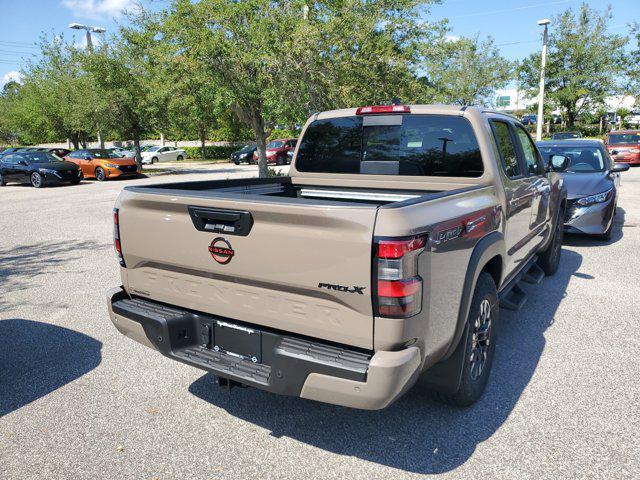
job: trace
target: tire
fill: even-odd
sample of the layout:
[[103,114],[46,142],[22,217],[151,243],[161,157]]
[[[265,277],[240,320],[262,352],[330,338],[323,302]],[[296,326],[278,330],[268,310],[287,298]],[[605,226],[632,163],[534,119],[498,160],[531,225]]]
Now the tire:
[[178,155],[176,160],[179,161],[183,161],[184,159],[185,158],[181,155]]
[[240,165],[240,163],[241,162],[237,161],[232,162],[236,165]]
[[156,164],[154,163],[158,162],[158,158],[156,157],[152,157],[151,162],[151,164]]
[[457,391],[451,394],[437,393],[438,399],[455,406],[466,407],[476,402],[482,395],[486,387],[494,358],[497,332],[499,325],[499,309],[496,285],[491,275],[483,271],[478,278],[471,302],[467,322],[467,331],[461,341],[465,341],[461,381]]
[[70,182],[72,186],[73,185],[78,185],[81,181],[81,179],[76,179],[78,180],[73,180]]
[[279,155],[276,159],[276,165],[283,165],[284,163],[283,158],[280,156]]
[[104,170],[100,167],[97,167],[95,171],[95,178],[100,182],[105,181],[106,179],[106,174]]
[[537,262],[538,266],[543,270],[546,276],[550,276],[555,274],[559,265],[564,232],[563,218],[564,218],[563,211],[559,211],[554,227],[553,237],[547,249],[539,255]]
[[5,186],[6,184],[6,180],[5,182],[4,178],[2,174],[0,174],[0,187]]
[[44,182],[43,181],[41,174],[37,172],[33,172],[30,177],[30,181],[31,185],[35,188],[40,188],[42,187]]

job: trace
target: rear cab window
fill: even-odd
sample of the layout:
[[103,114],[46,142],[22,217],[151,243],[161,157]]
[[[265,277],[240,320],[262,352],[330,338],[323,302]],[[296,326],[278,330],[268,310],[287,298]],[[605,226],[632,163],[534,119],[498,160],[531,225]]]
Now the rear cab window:
[[376,175],[467,177],[480,177],[485,172],[477,140],[469,121],[459,116],[427,114],[353,116],[316,120],[308,126],[298,148],[296,169],[301,172]]

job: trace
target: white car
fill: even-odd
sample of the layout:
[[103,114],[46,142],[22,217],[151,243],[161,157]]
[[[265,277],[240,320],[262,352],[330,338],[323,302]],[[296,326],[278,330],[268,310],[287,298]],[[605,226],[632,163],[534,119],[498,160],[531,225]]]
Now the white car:
[[180,161],[186,159],[186,154],[184,150],[168,146],[153,146],[142,152],[142,164],[152,164],[158,162]]

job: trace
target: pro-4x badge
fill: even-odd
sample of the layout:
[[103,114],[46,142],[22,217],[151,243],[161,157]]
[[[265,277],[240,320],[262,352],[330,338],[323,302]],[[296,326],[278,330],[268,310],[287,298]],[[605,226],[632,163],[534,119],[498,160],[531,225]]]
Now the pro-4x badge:
[[208,249],[213,259],[217,262],[221,264],[225,264],[229,263],[235,254],[235,252],[228,241],[221,237],[216,237],[211,243]]
[[349,293],[356,293],[364,295],[363,291],[366,287],[353,286],[351,287],[333,284],[323,283],[319,283],[318,286],[320,288],[324,288],[330,290],[339,291]]

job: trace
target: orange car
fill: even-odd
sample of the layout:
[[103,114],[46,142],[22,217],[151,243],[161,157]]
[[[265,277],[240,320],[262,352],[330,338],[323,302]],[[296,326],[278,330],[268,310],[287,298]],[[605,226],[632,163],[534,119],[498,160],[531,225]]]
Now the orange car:
[[138,166],[134,158],[124,158],[118,157],[103,149],[81,149],[72,152],[63,158],[64,160],[75,163],[80,167],[85,178],[95,178],[99,181],[103,181],[107,179],[126,176],[135,176],[141,173],[141,167]]

